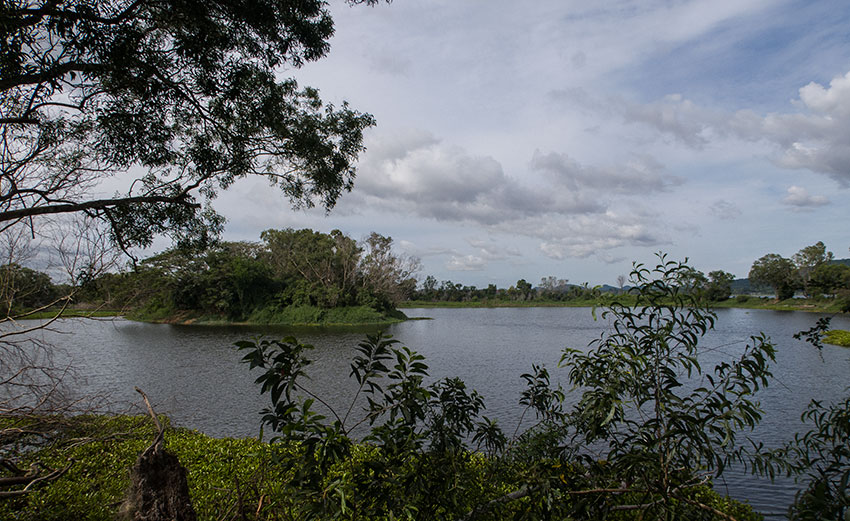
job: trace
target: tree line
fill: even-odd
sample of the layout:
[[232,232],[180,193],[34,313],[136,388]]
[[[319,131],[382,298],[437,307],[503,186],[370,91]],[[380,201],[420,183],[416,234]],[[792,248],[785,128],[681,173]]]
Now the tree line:
[[820,241],[813,245],[802,248],[789,259],[775,253],[766,254],[754,262],[749,273],[750,282],[772,290],[779,301],[792,298],[799,289],[807,297],[839,296],[850,300],[850,265],[835,261],[833,253],[827,250],[825,244]]
[[[587,283],[579,284],[570,284],[568,279],[563,279],[553,276],[543,277],[537,286],[522,278],[508,288],[500,288],[490,283],[486,289],[445,280],[438,283],[435,277],[428,275],[412,294],[412,299],[432,302],[594,302],[601,298],[617,295],[627,295],[629,287],[625,285],[625,280],[618,281],[618,286],[591,286]],[[720,301],[728,299],[732,293],[732,283],[735,279],[734,275],[721,270],[711,271],[708,275],[689,267],[687,277],[682,280],[692,291],[699,291],[702,296],[710,301]]]
[[[739,280],[731,273],[721,270],[716,270],[706,273],[688,266],[688,276],[682,278],[682,283],[691,291],[697,292],[709,302],[721,302],[727,300],[736,292],[768,289],[774,292],[778,300],[785,300],[793,297],[797,291],[802,291],[807,298],[836,298],[847,299],[850,307],[850,262],[835,260],[832,252],[827,251],[823,242],[805,247],[788,259],[772,252],[754,261],[747,279]],[[490,283],[485,289],[445,280],[439,282],[429,274],[410,295],[412,300],[435,302],[586,302],[613,295],[623,295],[628,293],[624,275],[617,278],[617,286],[591,286],[587,283],[570,285],[569,280],[552,276],[544,277],[535,285],[522,278],[506,289]]]
[[9,312],[53,305],[61,295],[71,295],[76,306],[132,311],[149,318],[168,318],[180,313],[220,317],[229,320],[246,320],[273,321],[289,308],[313,311],[302,317],[306,321],[320,321],[322,310],[357,307],[374,311],[374,317],[392,315],[398,302],[410,297],[416,282],[413,276],[418,267],[418,260],[394,252],[392,238],[373,233],[359,242],[336,230],[326,233],[305,229],[270,229],[262,232],[260,242],[219,242],[201,249],[175,247],[140,261],[130,270],[92,274],[84,267],[77,276],[77,288],[53,284],[48,275],[16,264],[7,265],[0,269],[0,298]]

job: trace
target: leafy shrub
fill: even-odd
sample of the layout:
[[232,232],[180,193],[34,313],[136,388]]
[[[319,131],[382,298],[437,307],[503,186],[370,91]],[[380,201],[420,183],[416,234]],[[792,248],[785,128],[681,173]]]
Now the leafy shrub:
[[745,303],[749,301],[751,298],[747,295],[737,295],[735,299],[737,303]]
[[[537,419],[533,426],[508,440],[496,423],[481,415],[484,401],[459,380],[447,378],[424,387],[427,368],[421,356],[381,335],[371,336],[357,346],[350,369],[359,386],[347,410],[330,410],[330,420],[315,412],[311,406],[322,398],[310,391],[306,377],[311,347],[291,338],[240,342],[236,345],[246,352],[243,361],[263,371],[256,381],[271,398],[271,406],[263,411],[263,422],[279,434],[277,440],[303,447],[291,493],[304,517],[358,519],[441,519],[640,518],[697,519],[725,518],[724,509],[734,509],[741,519],[759,518],[750,510],[710,492],[705,486],[730,463],[746,456],[735,443],[737,431],[755,426],[762,414],[751,394],[767,383],[774,348],[762,337],[754,337],[739,359],[721,363],[703,377],[707,385],[683,392],[687,377],[704,374],[697,360],[697,342],[713,325],[715,317],[682,282],[692,272],[685,264],[669,262],[664,257],[653,271],[638,265],[632,273],[634,307],[612,302],[603,314],[614,322],[612,329],[591,345],[589,353],[567,349],[562,362],[570,368],[570,383],[584,394],[574,410],[564,411],[564,390],[551,385],[547,369],[537,366],[523,376],[528,388],[520,395],[520,405]],[[368,459],[358,461],[351,430],[365,423],[372,427],[365,440],[374,447]],[[360,414],[352,416],[360,395],[367,401]],[[490,456],[477,455],[471,443]]]

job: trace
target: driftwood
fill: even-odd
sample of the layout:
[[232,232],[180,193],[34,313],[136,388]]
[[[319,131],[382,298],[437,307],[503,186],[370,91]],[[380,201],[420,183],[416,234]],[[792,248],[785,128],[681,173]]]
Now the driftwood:
[[179,462],[177,457],[163,448],[164,430],[144,392],[136,388],[141,395],[158,430],[157,434],[150,446],[140,455],[131,471],[131,486],[127,492],[119,513],[119,519],[130,521],[196,521],[196,515],[189,496],[186,470]]
[[[52,470],[48,473],[39,474],[35,468],[28,472],[21,470],[12,462],[4,459],[0,459],[0,466],[14,474],[10,477],[4,477],[0,478],[0,499],[12,498],[28,494],[32,489],[33,485],[38,483],[52,481],[64,475],[71,467],[75,460],[70,459],[68,465],[61,469]],[[6,490],[19,485],[25,485],[23,488],[14,490]]]

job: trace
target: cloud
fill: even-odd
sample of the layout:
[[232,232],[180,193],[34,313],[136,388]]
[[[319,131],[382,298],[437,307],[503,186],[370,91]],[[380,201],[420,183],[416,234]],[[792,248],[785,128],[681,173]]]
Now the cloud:
[[792,186],[787,189],[787,194],[782,200],[782,202],[797,211],[801,211],[810,210],[816,207],[823,206],[829,204],[829,198],[822,196],[810,195],[805,188],[797,186]]
[[464,256],[452,256],[450,260],[446,263],[446,269],[450,271],[482,271],[487,268],[487,264],[485,260],[479,257],[472,255],[468,255]]
[[517,248],[506,245],[504,241],[498,241],[492,238],[486,241],[482,239],[473,239],[467,239],[468,244],[473,247],[478,249],[484,259],[491,260],[504,260],[510,257],[518,257],[523,255]]
[[450,254],[452,255],[456,255],[459,253],[455,250],[450,248],[434,247],[422,248],[410,241],[404,240],[399,241],[399,246],[408,254],[421,259],[422,258],[438,256]]
[[774,148],[772,159],[777,166],[788,169],[805,169],[830,176],[843,187],[850,186],[850,72],[832,80],[828,87],[812,82],[799,89],[799,99],[792,101],[799,111],[759,115],[749,109],[733,113],[709,110],[677,95],[668,96],[657,102],[644,104],[615,100],[621,115],[628,122],[644,124],[695,148],[700,148],[719,139],[732,138],[754,143],[765,142]]
[[[649,194],[669,191],[682,183],[682,179],[668,174],[663,166],[650,156],[635,154],[624,164],[601,167],[583,165],[564,153],[534,151],[523,181],[506,173],[500,162],[490,156],[476,156],[459,147],[445,143],[426,132],[412,130],[372,137],[368,151],[361,163],[354,191],[340,202],[337,212],[355,212],[364,208],[435,220],[443,223],[480,226],[486,231],[501,235],[530,237],[540,241],[542,251],[551,258],[586,257],[617,247],[655,245],[665,242],[655,231],[662,228],[655,213],[639,210],[642,202],[632,200],[638,195],[642,201]],[[499,241],[475,238],[466,240],[476,250],[467,256],[454,251],[410,252],[420,257],[452,254],[446,269],[468,271],[481,269],[489,262],[523,255],[515,248],[507,248]]]
[[[500,163],[492,157],[471,155],[460,147],[444,144],[429,134],[416,131],[407,131],[388,137],[382,137],[370,143],[368,153],[360,164],[355,193],[366,199],[365,203],[443,221],[469,222],[487,225],[540,213],[541,208],[552,208],[556,201],[544,192],[536,192],[505,174]],[[594,205],[576,202],[575,211],[593,210]]]
[[619,213],[610,210],[604,214],[597,216],[579,216],[572,219],[546,222],[524,223],[530,235],[541,239],[539,250],[546,256],[553,259],[560,260],[570,257],[575,258],[587,258],[591,256],[601,259],[612,256],[606,251],[628,246],[653,247],[671,242],[662,232],[666,227],[660,224],[657,217],[639,212]]
[[659,101],[646,104],[629,103],[621,100],[617,101],[623,117],[628,122],[645,124],[673,137],[678,140],[692,147],[701,148],[710,142],[710,131],[712,124],[716,122],[716,116],[709,111],[696,105],[679,94],[672,94]]
[[531,162],[532,169],[549,174],[556,184],[573,192],[580,192],[588,190],[595,190],[601,193],[642,194],[667,190],[671,187],[683,183],[681,178],[663,173],[663,166],[651,157],[646,155],[634,156],[632,160],[626,164],[613,167],[585,167],[565,154],[535,152]]
[[712,214],[721,219],[727,220],[739,217],[742,213],[741,209],[735,204],[731,202],[723,200],[716,200],[709,208]]

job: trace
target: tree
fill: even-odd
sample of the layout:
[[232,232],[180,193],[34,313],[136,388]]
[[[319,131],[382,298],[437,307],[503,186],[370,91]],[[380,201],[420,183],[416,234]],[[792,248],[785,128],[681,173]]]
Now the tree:
[[567,290],[568,279],[559,279],[554,276],[548,276],[543,278],[542,278],[539,286],[540,296],[546,299],[560,299]]
[[327,234],[309,229],[296,230],[286,229],[282,230],[264,230],[261,235],[266,251],[265,257],[275,276],[288,286],[286,299],[297,305],[310,305],[327,308],[343,305],[352,305],[356,296],[358,280],[357,272],[362,250],[354,241],[337,230]]
[[515,289],[519,300],[531,300],[533,297],[533,288],[531,284],[524,279],[519,279],[516,284]]
[[751,282],[768,286],[774,290],[777,300],[784,300],[793,297],[796,285],[795,272],[795,268],[792,261],[777,254],[767,254],[754,262],[749,273],[749,278]]
[[[570,388],[581,394],[571,411],[566,410],[565,390],[551,383],[548,371],[539,365],[520,377],[527,383],[519,398],[519,407],[537,419],[526,429],[521,420],[510,439],[495,422],[482,415],[484,400],[458,379],[446,378],[426,386],[427,367],[422,356],[382,335],[368,336],[353,352],[350,374],[357,389],[346,408],[334,409],[310,388],[308,346],[291,337],[278,341],[258,339],[236,343],[245,354],[242,361],[262,372],[255,381],[271,400],[261,419],[294,457],[281,468],[292,469],[291,477],[280,484],[297,501],[300,517],[328,519],[609,519],[621,512],[634,512],[639,519],[738,519],[729,504],[714,503],[706,484],[731,462],[746,457],[736,440],[739,430],[752,428],[762,415],[754,393],[767,384],[774,347],[762,336],[755,336],[737,359],[724,361],[705,374],[698,361],[698,340],[713,326],[715,316],[686,284],[691,268],[662,259],[653,271],[636,265],[632,279],[635,308],[614,303],[604,311],[612,326],[585,350],[566,350],[562,362],[568,368]],[[364,424],[370,427],[364,448],[356,448],[351,434]],[[321,404],[325,416],[312,408]]]
[[[0,73],[0,230],[22,223],[35,228],[45,216],[80,213],[105,223],[113,240],[124,249],[149,245],[156,234],[166,234],[179,241],[206,239],[222,225],[208,204],[218,191],[247,176],[266,177],[297,205],[320,203],[330,209],[343,191],[351,188],[364,129],[374,124],[371,116],[343,107],[325,106],[314,88],[299,88],[294,80],[277,81],[276,71],[322,58],[328,51],[334,23],[321,0],[240,3],[226,0],[175,2],[143,0],[57,2],[53,0],[11,0],[0,6],[0,28],[4,43]],[[109,198],[92,197],[92,188],[129,170],[141,173]],[[374,4],[378,0],[349,0],[348,4]]]
[[392,251],[393,239],[373,232],[361,243],[364,254],[359,267],[363,286],[375,295],[377,300],[387,302],[383,307],[393,307],[399,302],[409,297],[415,288],[416,282],[413,276],[421,267],[419,259],[398,254]]
[[720,270],[709,272],[708,281],[705,287],[706,297],[711,301],[722,301],[726,300],[730,297],[732,292],[731,288],[731,284],[735,279],[733,274]]
[[802,284],[806,296],[811,296],[810,289],[810,281],[813,271],[820,266],[830,262],[833,258],[833,252],[827,252],[824,243],[820,241],[813,245],[809,246],[802,249],[797,253],[793,255],[792,260],[797,270],[797,274]]
[[812,270],[809,281],[810,290],[817,293],[833,295],[842,289],[850,289],[850,266],[839,264],[828,264],[824,263],[819,265]]
[[[71,291],[60,299],[67,306],[79,282],[96,278],[112,261],[107,241],[127,254],[135,247],[149,246],[156,235],[166,235],[179,244],[208,244],[223,227],[209,202],[239,179],[258,175],[280,188],[293,205],[333,207],[341,193],[351,188],[364,130],[374,124],[374,119],[347,106],[324,105],[316,89],[299,87],[294,79],[277,80],[277,73],[325,56],[335,27],[323,0],[295,0],[243,2],[225,0],[166,2],[147,0],[5,0],[0,3],[0,219],[0,234],[46,238],[48,229],[79,217],[81,228],[61,235],[54,245],[69,278]],[[44,396],[55,395],[64,372],[51,370],[49,359],[49,346],[35,344],[9,312],[0,321],[9,328],[0,333],[0,414],[21,413],[20,404],[56,404]],[[379,0],[348,0],[348,4],[375,4]],[[41,380],[20,380],[36,373]],[[114,195],[95,195],[101,190]]]

